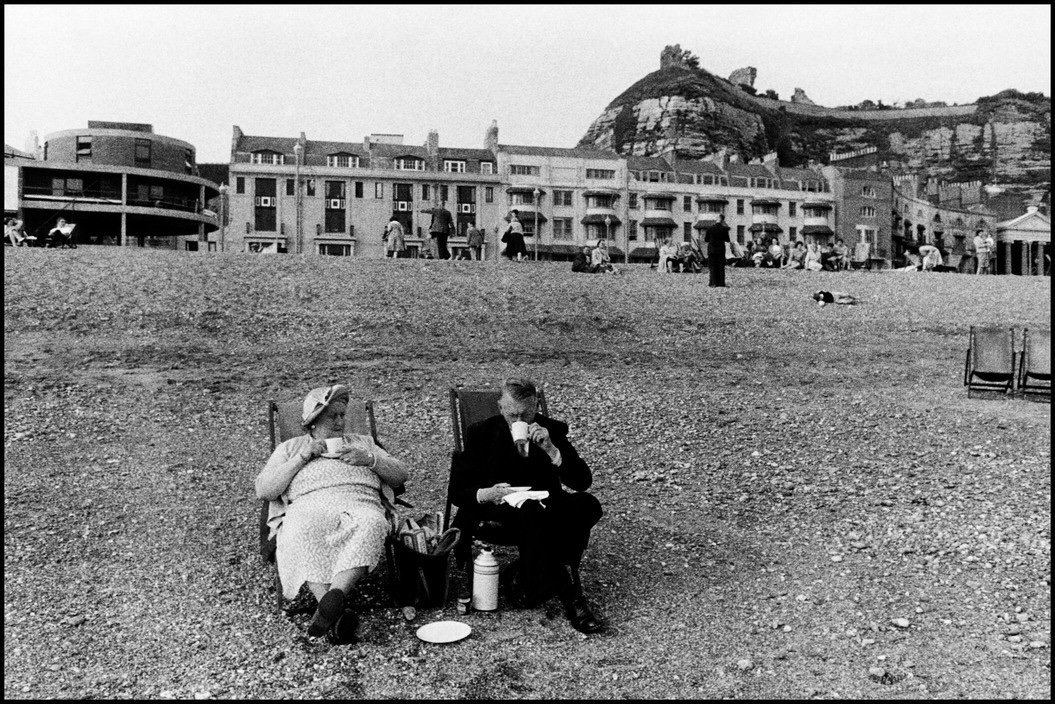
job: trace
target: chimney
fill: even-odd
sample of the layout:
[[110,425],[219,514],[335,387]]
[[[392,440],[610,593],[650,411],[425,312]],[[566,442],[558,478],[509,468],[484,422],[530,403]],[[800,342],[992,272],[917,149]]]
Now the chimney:
[[497,120],[493,120],[486,132],[485,137],[484,148],[494,153],[496,153],[498,149],[498,131]]
[[371,137],[368,135],[364,136],[363,143],[364,148],[369,154],[371,147]]
[[673,149],[671,149],[661,154],[661,158],[665,161],[672,167],[674,167],[676,159],[676,151]]
[[429,156],[434,158],[438,156],[439,140],[439,135],[437,129],[433,129],[429,131],[426,145],[426,149]]
[[231,163],[234,163],[235,159],[235,154],[237,150],[239,141],[243,137],[243,133],[239,126],[233,125],[233,130],[231,146]]
[[26,142],[25,151],[33,156],[34,159],[41,159],[38,133],[34,130],[29,132]]

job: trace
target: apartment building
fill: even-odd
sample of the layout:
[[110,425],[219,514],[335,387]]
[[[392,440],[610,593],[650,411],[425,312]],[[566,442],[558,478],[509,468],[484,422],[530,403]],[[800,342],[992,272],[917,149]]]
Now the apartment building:
[[154,133],[150,124],[89,121],[87,128],[66,130],[46,135],[39,159],[16,159],[11,164],[17,168],[18,207],[28,233],[44,234],[61,218],[77,225],[76,236],[78,244],[134,245],[193,250],[203,247],[209,233],[219,228],[216,215],[205,208],[206,201],[219,193],[219,186],[197,175],[194,146],[186,142]]
[[499,143],[497,123],[490,124],[481,148],[440,147],[438,132],[431,131],[424,146],[405,145],[402,135],[374,134],[357,143],[318,141],[305,138],[248,136],[233,128],[229,206],[231,227],[223,248],[236,251],[274,251],[346,256],[384,257],[383,228],[392,216],[404,223],[411,257],[421,256],[427,242],[431,208],[446,207],[455,217],[458,231],[448,244],[456,256],[465,249],[464,231],[473,222],[486,232],[485,257],[495,259],[501,252],[500,237],[515,210],[525,230],[528,254],[539,259],[569,259],[583,246],[607,238],[615,260],[653,261],[662,240],[689,241],[724,213],[735,242],[826,243],[840,236],[849,246],[869,242],[875,266],[889,266],[900,250],[891,217],[895,209],[895,191],[890,176],[875,171],[832,166],[782,167],[773,156],[747,164],[730,157],[705,161],[679,158],[675,151],[659,157],[623,156],[604,150],[523,146]]

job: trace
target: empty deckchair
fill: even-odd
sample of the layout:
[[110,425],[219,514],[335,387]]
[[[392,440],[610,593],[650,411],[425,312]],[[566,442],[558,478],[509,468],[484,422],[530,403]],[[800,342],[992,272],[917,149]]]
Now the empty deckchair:
[[871,245],[867,242],[858,242],[855,246],[850,261],[850,266],[854,269],[869,268],[870,260],[870,251]]
[[969,332],[969,344],[965,363],[964,384],[967,388],[969,399],[972,391],[983,390],[1000,390],[1010,393],[1014,380],[1014,329],[1004,327],[978,328],[971,326]]
[[1035,329],[1031,330],[1027,328],[1023,332],[1023,339],[1022,350],[1020,354],[1018,388],[1023,394],[1051,394],[1050,341],[1050,329]]

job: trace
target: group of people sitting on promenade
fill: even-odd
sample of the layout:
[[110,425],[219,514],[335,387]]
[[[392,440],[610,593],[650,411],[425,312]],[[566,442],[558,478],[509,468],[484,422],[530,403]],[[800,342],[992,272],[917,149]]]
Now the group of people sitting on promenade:
[[579,273],[601,273],[618,274],[618,270],[612,265],[607,240],[599,239],[595,248],[587,246],[575,254],[572,264],[572,271]]
[[16,217],[12,217],[5,220],[5,244],[18,247],[76,248],[76,241],[74,233],[77,224],[69,223],[61,216],[45,236],[39,238],[34,235],[25,233],[24,221]]
[[814,242],[807,244],[800,240],[791,245],[781,245],[777,237],[773,237],[768,244],[750,241],[741,248],[741,254],[730,262],[732,266],[744,267],[788,269],[801,269],[809,271],[838,271],[850,269],[850,251],[841,238],[837,238],[834,243],[819,244]]

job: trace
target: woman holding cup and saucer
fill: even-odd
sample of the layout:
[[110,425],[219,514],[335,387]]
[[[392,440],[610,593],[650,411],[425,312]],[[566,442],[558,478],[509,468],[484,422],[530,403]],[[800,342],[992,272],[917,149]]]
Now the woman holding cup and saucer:
[[277,543],[276,559],[284,596],[292,600],[305,582],[319,602],[308,628],[309,637],[327,636],[335,644],[353,642],[357,619],[355,613],[344,614],[346,597],[362,577],[379,563],[390,528],[389,516],[394,502],[393,488],[404,484],[409,476],[404,464],[379,447],[370,435],[343,435],[349,392],[343,384],[313,389],[304,399],[302,421],[306,434],[280,443],[255,481],[257,497],[272,501],[269,522]]

